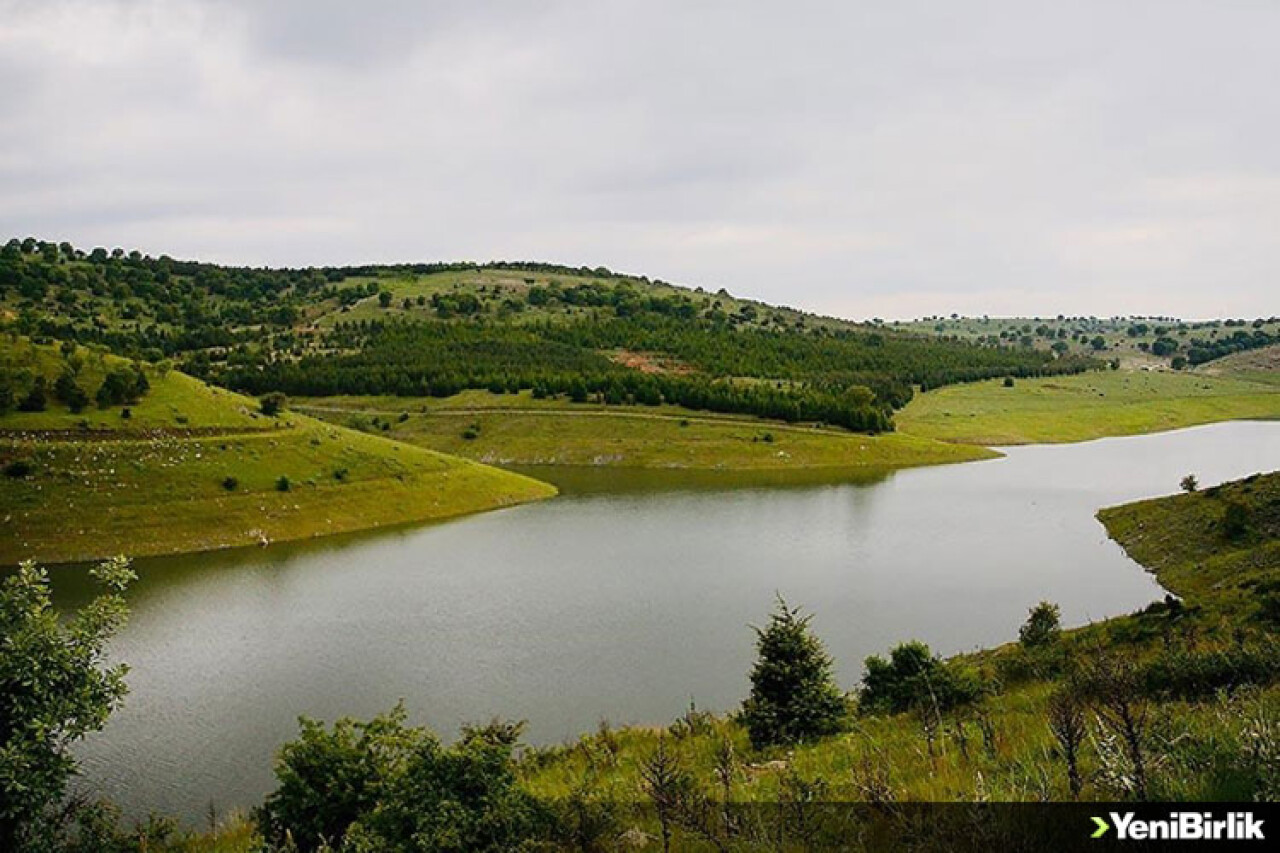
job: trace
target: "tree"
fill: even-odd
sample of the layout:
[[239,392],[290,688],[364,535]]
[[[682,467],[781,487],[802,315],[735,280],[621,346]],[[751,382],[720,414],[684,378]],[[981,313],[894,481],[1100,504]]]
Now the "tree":
[[259,398],[259,404],[261,413],[266,416],[273,417],[277,416],[287,406],[287,399],[286,395],[280,392],[270,392]]
[[18,406],[19,411],[26,412],[43,412],[47,407],[47,388],[45,378],[38,375],[35,379],[31,388],[27,394],[21,401]]
[[75,376],[69,369],[61,373],[55,385],[54,390],[55,396],[66,404],[72,413],[79,413],[89,404],[89,396],[78,384]]
[[1025,648],[1034,648],[1046,646],[1057,640],[1061,634],[1060,609],[1058,605],[1048,601],[1042,601],[1030,609],[1028,618],[1019,631],[1019,641]]
[[1192,493],[1197,491],[1198,487],[1198,480],[1194,474],[1187,474],[1180,482],[1180,486],[1183,491],[1187,493]]
[[52,606],[48,575],[28,560],[0,586],[0,703],[0,850],[31,849],[57,827],[50,813],[62,798],[77,764],[69,748],[88,734],[100,730],[127,691],[124,679],[128,667],[102,663],[106,644],[125,622],[127,610],[121,593],[135,577],[125,557],[115,557],[100,564],[90,572],[105,590],[68,621],[61,618]]
[[379,304],[381,308],[388,308],[391,304],[393,297],[389,291],[381,291],[378,295]]
[[779,595],[777,605],[766,628],[756,628],[757,659],[750,676],[752,691],[742,708],[742,718],[754,745],[789,744],[836,733],[843,728],[847,715],[846,703],[834,680],[832,660],[809,626],[812,616],[801,616],[798,608],[792,609]]

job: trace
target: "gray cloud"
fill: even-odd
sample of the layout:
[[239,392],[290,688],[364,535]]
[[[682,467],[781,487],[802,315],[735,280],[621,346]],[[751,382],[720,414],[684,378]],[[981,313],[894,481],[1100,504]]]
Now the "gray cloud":
[[242,263],[301,264],[387,260],[533,258],[607,266],[848,316],[909,316],[928,313],[1172,313],[1188,316],[1272,314],[1280,254],[1280,104],[1270,91],[1280,75],[1280,8],[1269,2],[776,4],[631,2],[463,3],[208,0],[0,2],[0,231]]

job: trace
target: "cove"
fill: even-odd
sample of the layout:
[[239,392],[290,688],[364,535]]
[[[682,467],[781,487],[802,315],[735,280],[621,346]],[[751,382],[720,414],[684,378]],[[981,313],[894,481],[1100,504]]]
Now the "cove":
[[[292,545],[138,561],[130,624],[112,645],[112,657],[129,662],[131,694],[105,730],[82,744],[80,789],[111,797],[134,816],[155,809],[201,823],[211,801],[218,810],[253,807],[272,786],[271,762],[278,745],[296,734],[296,717],[372,716],[404,698],[412,719],[451,737],[460,723],[500,716],[529,720],[528,741],[545,744],[572,738],[606,718],[614,724],[666,724],[695,701],[700,708],[729,712],[745,696],[754,640],[749,625],[765,620],[777,593],[806,609],[836,662],[842,686],[855,686],[865,656],[914,637],[945,654],[1011,641],[1030,606],[1042,599],[1057,601],[1069,626],[1133,611],[1164,594],[1154,580],[1111,542],[1093,514],[1101,507],[1176,491],[1181,476],[1194,472],[1203,486],[1280,467],[1280,422],[1236,422],[1140,437],[1004,449],[1004,459],[870,474],[851,479],[821,474],[767,478],[608,469],[537,471],[563,488],[557,499],[444,523]],[[57,605],[74,608],[91,594],[80,567],[53,569]]]

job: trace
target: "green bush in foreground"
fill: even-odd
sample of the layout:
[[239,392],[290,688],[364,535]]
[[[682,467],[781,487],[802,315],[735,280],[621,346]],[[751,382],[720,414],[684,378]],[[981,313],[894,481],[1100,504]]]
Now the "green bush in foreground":
[[328,730],[319,722],[302,717],[300,738],[283,746],[275,769],[279,785],[256,815],[261,831],[270,843],[310,850],[323,846],[362,853],[415,853],[419,851],[493,851],[517,849],[522,843],[547,838],[552,828],[550,811],[517,786],[512,754],[523,725],[494,722],[484,727],[466,727],[458,744],[446,748],[426,729],[406,726],[403,705],[366,723],[344,718]]
[[841,730],[847,716],[847,705],[833,677],[833,663],[819,639],[809,629],[810,616],[801,616],[798,608],[792,609],[780,598],[766,628],[756,629],[758,658],[750,676],[752,687],[750,695],[743,705],[741,717],[754,745],[788,744],[833,734]]
[[0,749],[0,850],[52,849],[63,826],[55,812],[77,767],[70,747],[91,732],[101,729],[126,692],[124,665],[106,666],[102,661],[107,640],[125,623],[126,609],[121,593],[134,578],[127,559],[121,556],[103,562],[91,572],[105,590],[69,620],[60,619],[51,602],[48,575],[29,561],[0,585]]

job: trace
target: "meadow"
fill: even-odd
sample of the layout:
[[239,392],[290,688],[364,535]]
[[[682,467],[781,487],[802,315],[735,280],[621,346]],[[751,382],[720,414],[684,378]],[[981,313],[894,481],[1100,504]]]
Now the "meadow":
[[939,440],[992,446],[1017,444],[1080,441],[1111,436],[1142,434],[1231,419],[1271,419],[1280,417],[1280,389],[1274,382],[1228,373],[1214,375],[1201,370],[1179,371],[1123,368],[1068,376],[1016,379],[1010,388],[1004,380],[990,380],[946,387],[918,395],[895,417],[899,430],[910,434]]
[[670,405],[641,410],[586,404],[571,406],[552,400],[534,400],[528,393],[495,395],[487,392],[465,392],[448,398],[327,397],[296,400],[297,409],[330,422],[379,433],[407,443],[495,465],[508,466],[542,465],[725,470],[887,468],[969,461],[998,455],[984,448],[960,446],[898,433],[867,435],[811,425],[794,425],[761,419],[695,412]]

